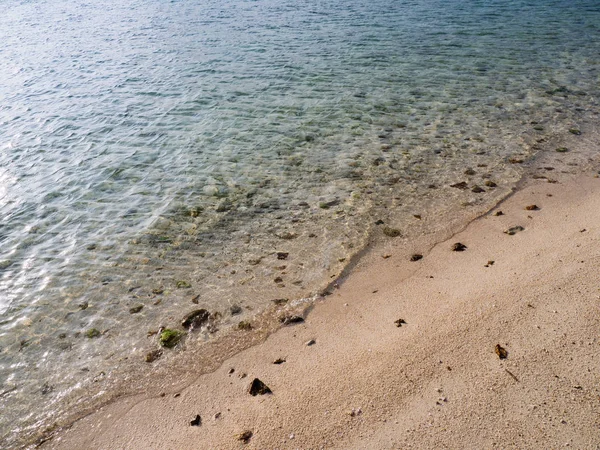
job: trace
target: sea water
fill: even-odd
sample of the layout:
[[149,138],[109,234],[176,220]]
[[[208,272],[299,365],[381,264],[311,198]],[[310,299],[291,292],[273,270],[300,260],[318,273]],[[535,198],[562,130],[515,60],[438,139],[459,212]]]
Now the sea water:
[[[152,370],[184,347],[196,347],[281,302],[315,298],[368,243],[381,239],[405,239],[420,230],[420,217],[439,227],[459,208],[481,211],[511,191],[530,159],[580,135],[590,152],[594,152],[600,76],[600,6],[596,0],[397,0],[393,1],[183,0],[82,1],[6,0],[0,15],[0,418],[0,440],[8,447],[23,443],[73,409],[82,408],[128,374]],[[211,312],[211,322],[152,364],[144,359],[155,348],[161,327],[180,329],[183,315],[200,307]]]

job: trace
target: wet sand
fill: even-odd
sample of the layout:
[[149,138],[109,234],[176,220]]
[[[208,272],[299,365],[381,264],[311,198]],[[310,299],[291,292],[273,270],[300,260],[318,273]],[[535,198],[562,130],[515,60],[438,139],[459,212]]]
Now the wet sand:
[[[119,399],[53,435],[41,448],[74,449],[321,449],[490,448],[596,448],[599,442],[600,372],[600,293],[597,275],[600,263],[600,180],[590,175],[581,175],[561,183],[549,183],[544,179],[531,179],[513,196],[448,240],[432,245],[430,236],[408,243],[397,239],[365,256],[347,279],[332,294],[316,304],[303,323],[283,327],[265,341],[230,358],[215,372],[199,376],[191,385]],[[247,391],[254,378],[260,379],[273,393],[253,396]],[[504,232],[515,225],[524,228],[512,236]],[[466,246],[463,252],[451,250],[456,242]],[[418,262],[409,260],[415,252],[424,255]]]

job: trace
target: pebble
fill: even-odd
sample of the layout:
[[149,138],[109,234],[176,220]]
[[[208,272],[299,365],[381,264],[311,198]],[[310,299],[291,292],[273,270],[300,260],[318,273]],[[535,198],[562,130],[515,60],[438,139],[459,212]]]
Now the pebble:
[[315,344],[316,344],[316,340],[312,339],[308,341],[304,344],[307,346],[311,346]]

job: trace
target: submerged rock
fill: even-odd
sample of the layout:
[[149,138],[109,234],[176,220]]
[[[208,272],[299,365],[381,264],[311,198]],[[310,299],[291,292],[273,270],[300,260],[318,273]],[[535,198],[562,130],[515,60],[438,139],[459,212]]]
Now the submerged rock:
[[187,329],[194,328],[198,328],[208,321],[210,314],[206,309],[199,309],[191,312],[186,315],[182,320],[182,326]]
[[162,350],[158,349],[146,353],[145,360],[148,364],[153,362],[162,356],[163,352]]
[[101,336],[101,332],[97,329],[96,328],[92,328],[88,330],[87,330],[85,334],[86,336],[87,337],[91,339],[94,338]]
[[161,332],[159,340],[160,344],[164,347],[168,348],[172,348],[176,346],[180,341],[185,334],[181,331],[169,329],[166,329]]

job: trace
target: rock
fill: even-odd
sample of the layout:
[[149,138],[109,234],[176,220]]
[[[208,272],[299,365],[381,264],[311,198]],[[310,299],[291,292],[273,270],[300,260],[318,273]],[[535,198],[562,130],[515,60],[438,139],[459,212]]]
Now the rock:
[[291,240],[296,238],[299,236],[295,233],[286,231],[276,236],[279,237],[281,239],[287,240]]
[[303,317],[296,315],[289,316],[285,315],[287,316],[280,317],[280,322],[284,324],[285,325],[289,325],[293,324],[302,323],[305,321]]
[[253,329],[253,328],[250,322],[246,321],[240,321],[238,324],[237,328],[240,330],[249,331]]
[[232,316],[237,315],[242,313],[242,309],[239,305],[235,304],[230,307],[230,313]]
[[172,348],[176,346],[184,335],[184,333],[180,331],[170,329],[166,329],[161,332],[159,339],[160,345],[167,348]]
[[570,151],[567,149],[569,148],[564,147],[560,147],[556,149],[556,152],[563,153]]
[[499,344],[496,344],[495,348],[495,352],[501,360],[502,359],[506,359],[508,355],[508,351]]
[[386,226],[385,226],[382,231],[383,231],[383,234],[389,237],[396,237],[401,236],[401,231],[397,229]]
[[214,414],[213,419],[213,420],[217,420],[220,419],[222,414],[220,413],[222,412],[218,412]]
[[199,426],[202,424],[202,420],[200,415],[196,415],[196,417],[191,421],[190,422],[190,426]]
[[521,226],[512,226],[503,232],[509,235],[513,235],[517,233],[517,232],[524,231],[524,228]]
[[452,245],[452,251],[459,252],[465,251],[467,248],[467,246],[459,242],[456,243]]
[[289,254],[290,253],[284,252],[277,252],[276,255],[278,260],[286,260],[288,258]]
[[286,361],[286,359],[282,358],[277,358],[274,362],[273,360],[273,364],[279,365],[285,363]]
[[136,314],[140,312],[143,309],[144,305],[140,304],[140,305],[135,306],[129,309],[129,313],[132,314]]
[[307,346],[311,346],[315,344],[316,344],[316,340],[315,339],[311,339],[304,344]]
[[234,373],[235,371],[235,369],[234,368],[230,368],[228,372],[229,375],[230,373],[230,375]]
[[505,214],[500,210],[498,212],[497,210],[494,214],[494,216],[501,216]]
[[571,128],[570,130],[569,128],[569,132],[572,134],[577,135],[581,135],[581,131],[580,130],[575,128]]
[[163,352],[162,350],[158,349],[148,352],[145,357],[145,361],[148,363],[152,363],[153,362],[162,356]]
[[507,159],[509,160],[507,161],[512,164],[520,164],[524,162],[524,160],[519,158],[513,158],[515,157]]
[[281,277],[276,277],[274,280],[275,283],[281,283],[283,282],[283,278]]
[[91,339],[94,338],[101,336],[101,332],[97,329],[96,328],[92,328],[88,330],[87,330],[85,334],[86,336],[87,337]]
[[459,189],[464,190],[466,190],[468,187],[468,185],[465,181],[461,182],[450,185],[450,187]]
[[474,185],[471,190],[474,193],[482,193],[487,192],[484,189],[477,185]]
[[410,261],[415,262],[421,260],[423,257],[423,255],[419,254],[413,254],[410,259]]
[[89,304],[86,300],[85,302],[83,302],[77,305],[81,310],[86,310],[89,306]]
[[404,319],[400,318],[401,319],[397,319],[394,323],[395,323],[397,327],[401,327],[403,324],[407,324],[407,323]]
[[272,394],[271,390],[267,385],[257,378],[255,378],[251,383],[248,390],[249,394],[253,396],[261,395]]
[[476,174],[476,171],[474,169],[470,168],[469,168],[465,170],[464,174],[470,176],[472,176]]
[[282,305],[286,304],[289,300],[290,299],[284,298],[280,298],[278,299],[273,299],[272,302],[276,305]]
[[191,284],[188,282],[183,280],[179,280],[177,281],[176,282],[176,287],[179,289],[186,289],[191,288]]
[[191,312],[186,315],[182,320],[182,326],[187,329],[193,329],[198,328],[208,321],[210,314],[206,309],[199,309]]
[[525,210],[531,211],[535,211],[540,209],[537,205],[533,204],[525,207]]
[[253,432],[249,430],[247,430],[235,436],[237,440],[241,441],[245,444],[247,444],[249,442],[253,435]]
[[497,184],[494,182],[490,180],[486,180],[488,181],[485,181],[485,186],[493,188],[497,187]]

